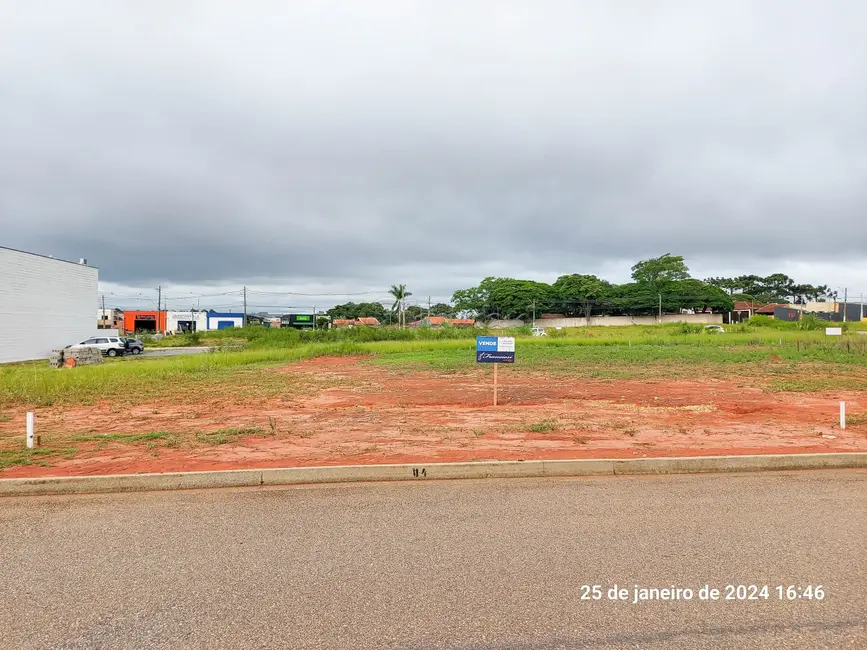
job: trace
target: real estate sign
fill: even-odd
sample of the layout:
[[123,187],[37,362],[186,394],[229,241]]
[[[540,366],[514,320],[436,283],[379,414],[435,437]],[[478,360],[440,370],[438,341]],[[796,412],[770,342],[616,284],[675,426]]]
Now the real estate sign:
[[514,337],[478,336],[476,339],[476,359],[478,363],[515,363],[515,341]]

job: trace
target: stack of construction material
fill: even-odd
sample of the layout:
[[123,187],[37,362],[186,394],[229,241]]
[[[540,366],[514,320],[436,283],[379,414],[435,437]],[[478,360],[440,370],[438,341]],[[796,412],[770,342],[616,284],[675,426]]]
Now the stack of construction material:
[[75,359],[75,365],[86,365],[103,363],[103,357],[101,352],[98,348],[92,347],[85,347],[72,350],[67,350],[64,356],[66,360]]
[[50,367],[75,367],[81,365],[88,365],[102,363],[104,362],[101,352],[98,348],[90,347],[82,347],[82,348],[59,350],[54,350],[49,359]]
[[54,349],[49,357],[49,366],[55,368],[59,368],[63,366],[64,362],[64,356],[65,350],[61,349]]

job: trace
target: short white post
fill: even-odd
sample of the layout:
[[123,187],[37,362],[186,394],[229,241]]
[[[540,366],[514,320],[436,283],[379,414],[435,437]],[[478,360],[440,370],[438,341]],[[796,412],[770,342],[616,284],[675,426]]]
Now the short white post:
[[26,447],[29,449],[33,449],[35,445],[34,430],[34,412],[27,412],[26,417]]
[[846,426],[845,405],[845,401],[840,401],[840,428],[845,430]]

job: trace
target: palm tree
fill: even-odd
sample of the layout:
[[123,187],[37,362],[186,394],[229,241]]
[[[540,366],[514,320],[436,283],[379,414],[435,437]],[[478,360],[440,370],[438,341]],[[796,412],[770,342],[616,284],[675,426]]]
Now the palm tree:
[[392,311],[397,311],[398,315],[398,323],[401,328],[405,326],[405,304],[406,298],[412,295],[411,293],[406,290],[406,284],[402,284],[398,285],[392,285],[389,291],[390,295],[396,299],[392,307]]

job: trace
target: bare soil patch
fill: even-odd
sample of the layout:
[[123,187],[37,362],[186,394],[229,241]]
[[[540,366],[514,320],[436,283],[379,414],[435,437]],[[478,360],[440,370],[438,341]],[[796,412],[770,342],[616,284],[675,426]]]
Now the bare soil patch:
[[[250,396],[242,402],[203,395],[194,400],[166,397],[148,404],[128,407],[105,403],[75,408],[48,407],[37,411],[37,427],[47,448],[58,452],[32,458],[30,465],[15,465],[0,471],[3,478],[354,464],[617,457],[621,458],[698,455],[867,451],[867,417],[841,431],[838,425],[839,400],[846,399],[851,415],[867,412],[867,393],[856,391],[817,393],[766,392],[760,388],[762,375],[692,380],[587,380],[500,367],[500,406],[493,409],[490,369],[476,368],[467,373],[413,372],[370,364],[361,359],[326,357],[261,371],[295,374],[309,382],[309,389],[283,395]],[[0,421],[0,450],[23,446],[24,411],[8,411]]]

